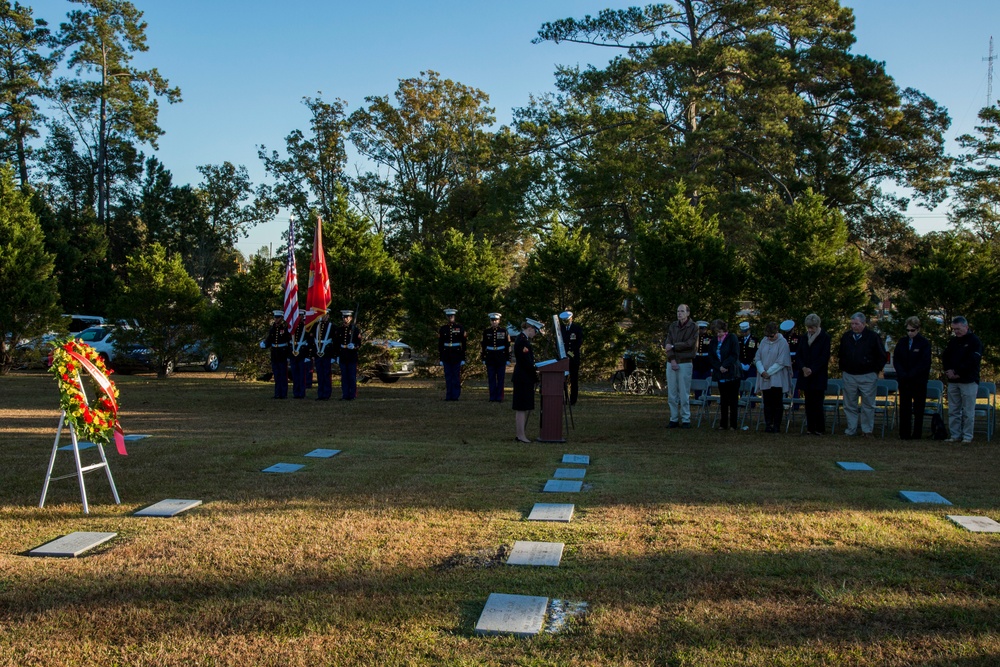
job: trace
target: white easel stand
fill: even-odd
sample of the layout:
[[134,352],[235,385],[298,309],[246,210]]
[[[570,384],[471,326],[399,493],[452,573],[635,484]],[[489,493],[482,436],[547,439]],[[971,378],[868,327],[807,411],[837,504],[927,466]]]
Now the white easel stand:
[[76,476],[79,484],[84,514],[89,514],[89,508],[83,474],[87,472],[103,468],[106,472],[113,496],[116,504],[120,504],[120,500],[104,450],[103,445],[99,443],[94,443],[100,455],[101,462],[86,466],[82,466],[76,432],[72,424],[68,424],[69,431],[72,443],[72,450],[75,462],[76,472],[52,478],[52,473],[67,412],[63,411],[61,415],[46,475],[39,507],[43,509],[50,481],[59,480]]

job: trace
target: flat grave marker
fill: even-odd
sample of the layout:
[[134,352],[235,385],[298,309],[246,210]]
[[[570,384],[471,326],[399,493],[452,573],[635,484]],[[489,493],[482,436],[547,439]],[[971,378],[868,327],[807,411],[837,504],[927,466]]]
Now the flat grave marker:
[[297,471],[303,468],[304,464],[278,463],[262,470],[262,472],[269,473],[289,473]]
[[994,520],[987,517],[979,516],[971,516],[947,515],[946,518],[972,532],[1000,533],[1000,524]]
[[559,479],[583,479],[587,471],[581,468],[557,468],[552,477]]
[[904,491],[900,491],[899,496],[908,501],[914,503],[941,504],[952,505],[952,503],[935,492]]
[[546,566],[557,567],[560,563],[564,547],[564,543],[516,541],[507,560],[506,565]]
[[841,468],[845,470],[852,471],[872,471],[875,469],[862,462],[837,462],[837,465]]
[[589,465],[590,461],[590,456],[588,455],[564,454],[562,458],[562,463],[567,463]]
[[540,633],[544,622],[548,601],[547,597],[517,595],[491,593],[475,628],[475,634],[511,634],[521,637],[530,637]]
[[330,458],[339,454],[342,450],[328,449],[319,448],[307,453],[303,456],[309,457],[320,458]]
[[202,500],[182,499],[166,499],[136,512],[132,516],[157,517],[171,517],[198,506],[202,504]]
[[[83,450],[95,447],[97,446],[93,443],[88,441],[78,441],[78,450],[82,451]],[[70,444],[57,448],[61,451],[72,451],[73,447],[72,444]]]
[[582,488],[582,482],[578,481],[558,480],[548,480],[543,488],[543,492],[554,493],[579,493]]
[[534,521],[570,522],[573,515],[575,506],[571,504],[537,503],[536,502],[526,520]]
[[117,533],[89,532],[73,532],[27,552],[29,556],[54,557],[77,557],[87,551],[116,537]]
[[124,436],[124,441],[129,442],[139,440],[151,437],[151,435],[147,434],[129,434]]

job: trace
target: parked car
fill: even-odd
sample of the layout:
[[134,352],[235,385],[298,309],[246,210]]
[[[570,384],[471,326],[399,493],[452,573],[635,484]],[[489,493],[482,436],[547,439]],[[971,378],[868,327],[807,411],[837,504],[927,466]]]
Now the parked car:
[[116,327],[111,325],[100,325],[85,329],[76,334],[76,338],[88,344],[99,354],[106,366],[120,373],[127,373],[137,369],[146,370],[153,370],[153,362],[149,350],[139,345],[118,345],[115,339],[115,333]]
[[372,340],[370,344],[381,349],[374,355],[373,373],[382,381],[386,383],[395,383],[401,378],[409,377],[414,374],[416,365],[410,346],[400,341],[384,340]]
[[97,316],[70,314],[63,314],[61,317],[68,320],[68,329],[69,333],[77,333],[89,328],[102,325],[106,323],[103,317]]
[[168,373],[183,367],[198,366],[204,370],[210,372],[214,372],[218,370],[220,366],[220,360],[217,354],[209,346],[207,342],[199,340],[192,344],[185,347],[172,362],[168,364]]

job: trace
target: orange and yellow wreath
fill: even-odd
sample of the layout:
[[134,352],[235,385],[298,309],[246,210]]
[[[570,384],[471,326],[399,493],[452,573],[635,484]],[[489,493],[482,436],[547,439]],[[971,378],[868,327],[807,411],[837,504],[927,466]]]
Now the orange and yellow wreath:
[[[66,420],[73,426],[79,438],[99,444],[109,444],[114,441],[120,454],[126,454],[123,433],[118,417],[118,389],[109,377],[111,371],[106,368],[99,354],[90,346],[76,339],[70,339],[55,346],[51,371],[58,381],[60,394],[60,405],[66,416]],[[94,397],[88,400],[84,394],[81,371],[85,372],[93,381],[97,389],[94,393]]]

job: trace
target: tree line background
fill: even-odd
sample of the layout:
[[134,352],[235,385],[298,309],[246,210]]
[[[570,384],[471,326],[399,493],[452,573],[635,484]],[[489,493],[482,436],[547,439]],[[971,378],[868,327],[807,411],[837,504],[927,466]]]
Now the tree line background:
[[[13,342],[58,327],[61,312],[138,319],[150,345],[164,354],[199,337],[210,336],[226,365],[251,362],[280,297],[285,256],[243,256],[235,246],[255,224],[289,214],[298,221],[295,241],[303,296],[316,221],[321,218],[335,308],[359,308],[360,324],[370,336],[398,335],[418,350],[433,350],[442,307],[456,307],[473,336],[493,309],[512,322],[572,309],[587,331],[585,371],[607,371],[626,348],[655,351],[678,303],[688,303],[695,319],[736,321],[739,309],[753,307],[752,321],[796,319],[815,311],[836,334],[855,310],[879,315],[878,328],[897,339],[903,317],[917,313],[931,338],[942,343],[950,316],[964,314],[983,339],[990,366],[1000,361],[1000,316],[991,303],[1000,289],[997,228],[1000,216],[1000,109],[984,107],[975,134],[959,137],[960,155],[945,151],[948,112],[919,90],[899,87],[880,62],[852,52],[854,16],[835,0],[681,0],[543,24],[536,41],[585,43],[619,52],[605,67],[560,67],[552,90],[516,109],[512,125],[497,127],[487,93],[427,70],[352,109],[341,99],[304,98],[309,126],[291,130],[279,148],[257,147],[268,181],[254,184],[243,164],[199,165],[200,183],[179,185],[156,157],[159,103],[181,103],[181,91],[157,71],[134,68],[133,55],[147,50],[142,12],[125,0],[79,0],[57,27],[16,2],[0,0],[0,164],[0,274],[0,348],[0,373],[11,368]],[[910,206],[932,207],[951,197],[950,230],[918,236],[907,220]],[[893,318],[879,312],[891,301]]]

